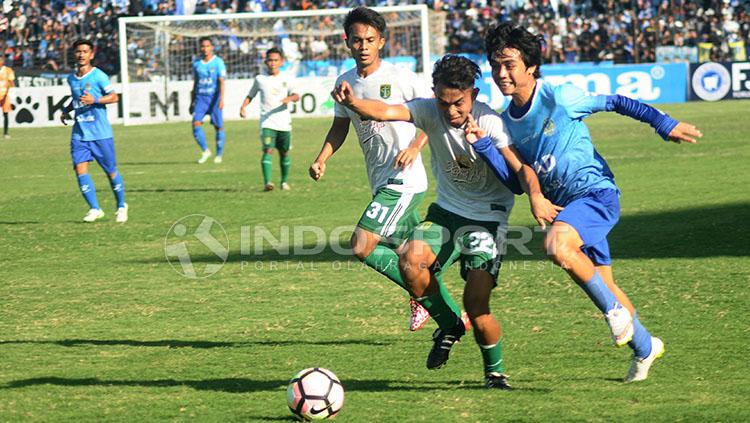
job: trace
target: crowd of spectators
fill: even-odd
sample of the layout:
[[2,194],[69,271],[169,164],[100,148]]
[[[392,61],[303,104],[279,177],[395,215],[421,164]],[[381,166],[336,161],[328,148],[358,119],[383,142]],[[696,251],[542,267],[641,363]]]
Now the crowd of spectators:
[[[561,63],[611,61],[618,63],[654,62],[656,47],[665,46],[708,47],[710,60],[729,60],[736,56],[733,48],[750,48],[750,0],[689,1],[681,0],[504,0],[426,0],[431,9],[444,13],[446,25],[445,34],[439,34],[445,45],[445,52],[483,54],[482,36],[486,27],[498,19],[517,22],[544,36],[546,41],[544,54],[546,63]],[[95,42],[97,54],[94,65],[113,75],[119,71],[119,58],[117,38],[117,20],[119,16],[180,14],[182,5],[173,0],[5,0],[0,15],[0,44],[8,65],[20,69],[55,71],[68,71],[73,67],[69,49],[75,39],[85,37]],[[421,3],[425,0],[198,0],[192,13],[201,14],[321,9],[362,5],[375,6]],[[305,43],[305,47],[323,56],[329,48],[323,36]]]

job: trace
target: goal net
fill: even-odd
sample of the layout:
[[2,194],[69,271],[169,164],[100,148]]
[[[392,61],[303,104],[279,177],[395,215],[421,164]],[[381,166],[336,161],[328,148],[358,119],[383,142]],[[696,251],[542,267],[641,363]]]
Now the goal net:
[[[223,59],[227,68],[225,96],[225,110],[234,105],[237,96],[240,105],[253,77],[264,72],[263,55],[269,47],[280,47],[287,60],[282,70],[302,79],[303,87],[327,87],[326,96],[333,83],[328,81],[355,65],[344,42],[343,23],[349,8],[305,11],[174,16],[136,17],[120,18],[119,28],[122,94],[125,124],[160,122],[167,120],[186,120],[192,86],[192,62],[200,57],[199,42],[200,37],[211,37],[215,54]],[[425,73],[425,64],[430,64],[430,46],[428,10],[425,5],[373,8],[384,15],[387,24],[386,41],[382,54],[385,59],[418,73]],[[328,101],[311,92],[304,107],[310,108],[311,98],[317,107]]]

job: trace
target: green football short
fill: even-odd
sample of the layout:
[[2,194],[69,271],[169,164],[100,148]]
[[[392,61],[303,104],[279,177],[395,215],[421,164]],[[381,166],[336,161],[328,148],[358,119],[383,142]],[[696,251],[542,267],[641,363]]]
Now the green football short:
[[286,152],[292,149],[291,131],[279,131],[262,127],[261,132],[261,141],[263,150],[275,148],[282,152]]
[[383,244],[395,247],[399,246],[406,240],[413,229],[420,221],[417,209],[423,200],[425,193],[402,193],[386,188],[378,190],[359,220],[357,226],[380,236]]
[[421,240],[428,244],[437,257],[437,261],[434,266],[436,271],[440,271],[451,266],[456,260],[460,259],[461,269],[461,277],[466,280],[469,270],[479,269],[487,271],[496,281],[502,263],[502,256],[498,251],[496,239],[499,223],[471,220],[448,211],[434,203],[429,206],[427,215],[422,223],[417,226],[410,236],[409,240]]

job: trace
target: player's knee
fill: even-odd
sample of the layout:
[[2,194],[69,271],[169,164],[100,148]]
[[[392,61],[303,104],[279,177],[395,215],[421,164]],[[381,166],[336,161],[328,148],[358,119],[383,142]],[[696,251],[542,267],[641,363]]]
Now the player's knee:
[[475,320],[479,316],[490,314],[489,302],[489,298],[480,295],[474,294],[467,295],[465,292],[463,300],[464,309],[471,320]]
[[193,121],[193,127],[196,128],[200,127],[204,124],[200,121]]
[[264,154],[270,155],[272,154],[274,150],[270,148],[265,148],[263,151]]
[[545,252],[554,263],[566,269],[566,263],[570,263],[576,253],[576,247],[575,247],[572,239],[564,234],[553,231],[546,236],[544,246]]
[[405,276],[416,274],[428,268],[429,266],[424,255],[419,252],[417,247],[416,249],[413,244],[408,246],[399,258],[399,266],[401,273]]
[[351,245],[353,255],[361,261],[363,261],[370,255],[374,248],[373,246],[368,245],[367,239],[366,237],[358,236],[356,232],[352,236],[350,240],[350,247]]

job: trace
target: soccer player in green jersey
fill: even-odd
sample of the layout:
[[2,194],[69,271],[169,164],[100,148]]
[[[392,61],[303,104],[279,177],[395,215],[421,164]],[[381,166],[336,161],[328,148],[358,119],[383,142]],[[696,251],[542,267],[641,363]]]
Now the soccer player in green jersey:
[[240,109],[240,117],[246,118],[245,109],[256,95],[260,92],[260,135],[263,152],[261,161],[265,192],[275,189],[272,180],[272,162],[271,155],[275,147],[278,151],[280,157],[281,177],[281,190],[289,190],[288,177],[291,165],[291,159],[288,152],[292,149],[291,120],[291,115],[288,108],[288,103],[299,101],[300,97],[293,84],[293,77],[280,71],[285,60],[281,50],[274,47],[266,52],[265,63],[268,75],[257,75],[252,86]]
[[[420,221],[417,211],[427,188],[427,179],[420,152],[426,141],[423,135],[415,139],[416,130],[413,124],[406,122],[379,122],[364,119],[337,103],[335,110],[335,116],[320,153],[310,167],[309,174],[316,181],[324,176],[327,161],[341,146],[345,140],[351,124],[355,129],[363,152],[373,198],[364,211],[351,238],[353,255],[409,292],[399,272],[397,248],[401,246],[413,228]],[[357,67],[339,76],[337,84],[346,81],[360,97],[379,99],[396,105],[418,97],[431,97],[431,90],[413,73],[399,68],[381,59],[380,53],[385,44],[386,22],[378,12],[360,6],[349,13],[344,22],[347,44]],[[443,288],[430,297],[410,300],[411,311],[410,330],[417,330],[425,324],[429,314],[422,306],[429,308],[432,303],[440,304],[443,314],[433,317],[439,326],[447,329],[460,322],[460,309]]]
[[[438,277],[444,269],[460,259],[462,277],[466,281],[463,302],[471,322],[483,359],[486,387],[509,390],[502,352],[501,327],[490,311],[489,303],[491,291],[495,286],[501,262],[508,217],[514,204],[514,194],[490,172],[489,166],[473,151],[471,145],[480,133],[488,138],[507,160],[511,169],[517,173],[522,188],[529,196],[533,214],[542,227],[553,220],[560,208],[553,205],[541,193],[538,180],[532,169],[521,161],[512,147],[502,119],[487,105],[476,100],[475,80],[481,76],[480,68],[468,59],[450,54],[436,63],[432,74],[435,98],[420,98],[407,103],[390,105],[379,101],[360,98],[345,80],[332,93],[335,100],[362,117],[383,121],[407,121],[426,132],[429,140],[433,173],[437,182],[437,200],[429,208],[426,218],[413,231],[401,254],[399,266],[404,279],[415,296],[428,298],[440,291]],[[447,361],[451,348],[465,333],[464,326],[457,323],[451,327],[438,329],[433,336],[434,343],[427,360],[427,368],[434,369],[442,367]],[[437,304],[431,304],[428,310],[432,316],[448,312]]]

